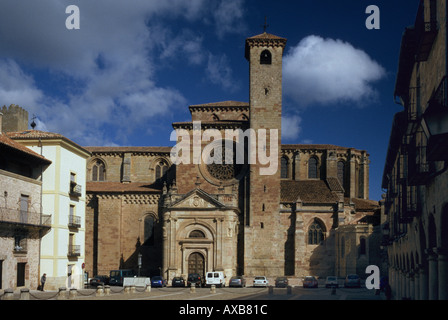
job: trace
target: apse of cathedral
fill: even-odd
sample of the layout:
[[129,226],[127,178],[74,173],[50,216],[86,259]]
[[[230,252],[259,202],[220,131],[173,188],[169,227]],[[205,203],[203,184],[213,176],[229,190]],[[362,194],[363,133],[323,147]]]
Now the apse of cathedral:
[[[321,277],[354,273],[363,274],[366,266],[379,263],[378,229],[380,208],[378,201],[369,200],[369,154],[363,150],[333,145],[281,144],[282,87],[282,61],[287,39],[264,32],[246,40],[244,57],[248,60],[250,85],[249,102],[229,101],[190,105],[191,121],[173,123],[173,129],[188,135],[197,148],[184,149],[184,157],[194,159],[198,150],[203,161],[174,163],[172,147],[85,147],[92,155],[87,164],[86,264],[89,274],[108,274],[110,270],[132,269],[144,276],[162,275],[169,281],[176,276],[186,276],[191,273],[204,274],[209,271],[224,271],[227,281],[234,275],[294,276],[299,277],[310,275]],[[275,150],[275,171],[270,174],[263,174],[263,167],[270,165],[257,161],[261,149]],[[245,142],[252,132],[257,138],[259,132],[266,132],[263,148],[252,148]],[[240,162],[230,155],[231,161],[205,161],[209,158],[228,160],[227,154],[234,154],[240,144],[244,161]],[[210,130],[224,138],[214,141],[216,147],[210,148],[210,142],[201,138]],[[225,143],[227,132],[243,133],[243,139],[238,142]]]

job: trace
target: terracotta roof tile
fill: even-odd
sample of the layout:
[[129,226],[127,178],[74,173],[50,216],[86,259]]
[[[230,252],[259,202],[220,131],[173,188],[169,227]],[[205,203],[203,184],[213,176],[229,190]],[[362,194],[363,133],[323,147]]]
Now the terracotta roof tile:
[[60,139],[65,141],[77,147],[78,149],[86,151],[85,148],[82,147],[76,143],[62,135],[57,133],[48,132],[37,130],[25,130],[27,131],[13,132],[8,132],[7,135],[11,138],[17,140],[33,140],[40,139],[44,140],[49,139],[49,140],[54,139]]
[[242,107],[246,108],[249,107],[249,103],[248,102],[232,101],[223,101],[221,102],[207,103],[205,104],[191,105],[190,108],[211,107]]
[[128,153],[126,152],[147,153],[165,153],[169,154],[171,151],[172,147],[105,147],[92,146],[88,147],[85,147],[85,149],[92,153],[111,152],[121,152]]
[[95,192],[126,193],[161,193],[162,189],[162,186],[149,183],[133,182],[135,183],[108,182],[86,182],[86,192]]
[[49,160],[37,153],[25,146],[15,141],[3,133],[0,133],[0,145],[6,146],[14,149],[31,156],[38,159],[39,160],[46,163],[51,164],[51,161]]
[[319,180],[305,180],[301,181],[287,180],[281,180],[281,202],[295,202],[299,199],[304,203],[338,203],[338,198],[329,188],[325,181]]

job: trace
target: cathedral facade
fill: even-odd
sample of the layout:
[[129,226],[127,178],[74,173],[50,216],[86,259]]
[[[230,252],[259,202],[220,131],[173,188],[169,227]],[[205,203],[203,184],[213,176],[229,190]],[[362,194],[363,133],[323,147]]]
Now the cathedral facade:
[[[195,146],[182,154],[187,158],[194,159],[199,148],[202,161],[174,163],[172,147],[85,147],[92,155],[87,164],[86,255],[86,270],[90,275],[105,274],[114,269],[133,269],[141,275],[162,275],[170,281],[173,277],[196,273],[203,274],[208,271],[224,271],[228,281],[232,275],[301,276],[311,275],[322,276],[364,272],[365,266],[372,263],[375,241],[371,241],[376,217],[379,212],[379,202],[369,200],[369,156],[366,151],[332,145],[282,145],[281,139],[282,91],[282,60],[286,39],[266,33],[246,39],[245,56],[249,63],[250,81],[249,102],[227,101],[189,106],[192,121],[173,123],[178,139],[176,147],[185,142],[180,133],[188,136]],[[262,131],[266,133],[262,144],[253,149],[246,142],[251,131],[257,134]],[[258,161],[260,152],[267,150],[276,169],[270,174],[262,174],[269,164]],[[228,161],[226,154],[235,154],[234,150],[243,150],[244,162]],[[246,133],[241,141],[228,140],[228,131]],[[211,141],[203,137],[211,131],[225,139]],[[222,164],[206,160],[218,158],[225,160]]]

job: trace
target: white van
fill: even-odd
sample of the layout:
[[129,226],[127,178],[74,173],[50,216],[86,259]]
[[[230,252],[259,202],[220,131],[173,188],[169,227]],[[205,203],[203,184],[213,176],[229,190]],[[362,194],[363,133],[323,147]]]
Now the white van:
[[206,286],[208,287],[212,285],[214,285],[217,287],[224,287],[225,285],[225,277],[223,272],[217,271],[213,271],[215,272],[207,272],[206,277]]

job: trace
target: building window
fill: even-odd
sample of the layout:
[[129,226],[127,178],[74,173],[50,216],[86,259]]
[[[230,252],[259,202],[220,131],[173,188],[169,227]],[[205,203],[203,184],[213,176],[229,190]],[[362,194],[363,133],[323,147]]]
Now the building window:
[[288,178],[288,159],[286,157],[282,157],[281,160],[281,178],[285,179]]
[[144,222],[144,245],[150,246],[154,245],[154,241],[155,237],[154,238],[155,221],[154,217],[151,215],[149,215],[145,217]]
[[190,233],[189,238],[206,238],[204,233],[202,231],[198,230],[195,230]]
[[308,233],[308,244],[316,245],[322,243],[324,239],[324,232],[320,223],[316,220],[314,220],[314,222],[310,225]]
[[260,60],[260,64],[270,65],[272,62],[272,56],[269,50],[265,50],[261,53]]
[[315,157],[311,157],[308,162],[308,178],[311,179],[317,179],[318,177],[318,162],[316,158]]
[[366,253],[366,239],[363,237],[361,238],[360,239],[359,254],[361,255],[365,255]]
[[20,199],[20,222],[23,223],[27,223],[28,221],[28,216],[29,204],[30,200],[28,195],[21,194]]
[[20,287],[25,286],[25,281],[26,267],[26,263],[17,263],[17,287]]
[[93,166],[92,167],[92,181],[105,181],[105,175],[106,171],[105,168],[105,164],[100,160],[96,160]]
[[156,166],[155,169],[155,180],[157,181],[166,180],[166,174],[168,170],[168,164],[164,161],[159,161]]
[[345,188],[345,163],[342,161],[338,161],[337,166],[337,171],[338,179],[341,185],[341,186]]

